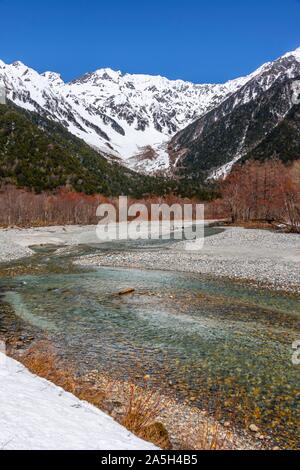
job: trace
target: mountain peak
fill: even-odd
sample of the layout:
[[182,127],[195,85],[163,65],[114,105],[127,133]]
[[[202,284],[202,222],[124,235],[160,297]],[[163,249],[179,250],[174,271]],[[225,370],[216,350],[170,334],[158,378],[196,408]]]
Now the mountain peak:
[[55,72],[47,71],[42,74],[43,78],[44,76],[50,84],[51,85],[63,85],[64,83],[64,81],[62,79],[61,74]]
[[104,77],[104,76],[112,79],[117,79],[123,75],[121,71],[114,70],[110,68],[100,68],[95,71],[95,74]]
[[91,72],[87,73],[80,77],[73,80],[68,84],[71,85],[79,85],[85,83],[90,83],[96,86],[99,80],[104,80],[114,82],[116,82],[116,84],[123,75],[121,71],[116,71],[110,68],[101,68]]
[[13,67],[18,68],[27,68],[27,67],[23,62],[19,61],[14,61],[12,64]]
[[292,56],[297,59],[296,60],[300,62],[300,47],[299,47],[294,50],[290,52],[289,52],[282,57],[290,57]]
[[19,61],[9,65],[0,62],[0,79],[4,80],[8,91],[8,98],[20,106],[29,110],[39,112],[44,111],[51,119],[61,123],[77,136],[93,147],[109,155],[122,159],[128,167],[145,172],[170,169],[170,159],[167,151],[168,143],[173,136],[217,108],[223,103],[227,114],[228,99],[232,97],[233,106],[244,105],[254,100],[262,92],[266,92],[276,80],[283,81],[300,75],[300,47],[295,50],[285,55],[291,59],[271,62],[265,64],[251,74],[222,84],[197,84],[180,80],[170,80],[161,76],[123,73],[108,67],[98,69],[66,84],[59,74],[50,71],[40,74]]

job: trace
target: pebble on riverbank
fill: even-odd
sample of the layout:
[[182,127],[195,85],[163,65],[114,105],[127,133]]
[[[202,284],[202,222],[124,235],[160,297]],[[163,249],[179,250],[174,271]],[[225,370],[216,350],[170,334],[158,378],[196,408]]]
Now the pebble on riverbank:
[[235,281],[250,281],[254,287],[263,287],[278,291],[300,293],[300,271],[299,267],[300,259],[300,236],[296,234],[287,234],[261,230],[250,230],[234,227],[219,234],[206,238],[204,248],[199,251],[191,252],[185,251],[184,246],[181,242],[177,244],[171,244],[168,249],[153,251],[141,250],[134,252],[101,253],[97,255],[84,256],[78,259],[76,263],[85,266],[107,266],[168,271],[187,272],[224,278],[229,278]]

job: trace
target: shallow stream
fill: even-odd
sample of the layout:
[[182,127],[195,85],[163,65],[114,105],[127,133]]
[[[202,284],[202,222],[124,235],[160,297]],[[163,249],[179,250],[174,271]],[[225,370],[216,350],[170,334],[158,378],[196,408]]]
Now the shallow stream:
[[[61,358],[75,364],[80,375],[92,370],[108,373],[115,379],[135,381],[143,386],[145,374],[150,376],[149,386],[214,413],[218,409],[224,420],[229,419],[244,427],[253,422],[259,425],[265,435],[271,435],[276,442],[287,447],[299,448],[300,366],[292,365],[292,344],[300,335],[300,299],[296,296],[274,293],[236,284],[228,280],[220,280],[193,274],[113,268],[80,268],[71,262],[80,255],[105,251],[155,249],[162,248],[161,242],[136,242],[128,245],[109,244],[96,246],[36,248],[36,256],[3,267],[0,282],[2,310],[0,329],[8,330],[18,326],[22,331],[46,334],[58,351]],[[133,286],[135,294],[119,297],[118,291]],[[215,230],[210,228],[206,235],[213,235]]]

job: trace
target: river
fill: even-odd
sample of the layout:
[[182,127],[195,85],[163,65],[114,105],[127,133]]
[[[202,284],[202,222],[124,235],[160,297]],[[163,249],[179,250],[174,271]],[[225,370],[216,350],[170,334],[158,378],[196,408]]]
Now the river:
[[[134,242],[127,244],[88,245],[77,247],[38,247],[34,256],[2,267],[0,282],[2,313],[0,320],[0,327],[4,333],[18,327],[22,332],[47,335],[63,359],[75,365],[79,375],[94,370],[107,373],[116,379],[136,382],[142,386],[146,374],[151,387],[213,413],[219,408],[224,419],[234,419],[238,426],[245,427],[246,423],[254,422],[279,445],[288,448],[300,448],[299,415],[300,391],[299,387],[300,367],[292,364],[292,345],[300,331],[300,299],[295,295],[287,295],[259,289],[225,280],[184,273],[111,268],[82,268],[73,264],[73,260],[83,254],[92,254],[102,250],[108,251],[149,249],[149,242]],[[118,296],[120,290],[133,286],[135,293],[127,296]],[[161,241],[151,243],[153,251],[163,246]],[[213,236],[215,229],[208,229],[206,236]]]

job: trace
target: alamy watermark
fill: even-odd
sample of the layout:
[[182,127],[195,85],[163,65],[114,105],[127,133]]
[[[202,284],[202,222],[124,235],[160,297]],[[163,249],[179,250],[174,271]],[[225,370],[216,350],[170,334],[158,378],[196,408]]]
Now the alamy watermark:
[[119,198],[118,204],[100,204],[97,210],[97,217],[100,219],[97,227],[97,236],[100,241],[129,240],[170,240],[172,239],[185,241],[185,249],[193,251],[202,250],[204,243],[204,204],[154,204],[148,205],[139,203],[129,204],[129,199],[125,196]]
[[296,80],[292,82],[292,87],[291,85],[292,91],[292,101],[294,105],[300,104],[300,80]]
[[300,339],[294,342],[292,346],[293,353],[292,354],[292,364],[295,365],[299,366],[300,364]]
[[2,365],[4,359],[6,355],[6,343],[4,341],[0,341],[0,361]]
[[1,84],[1,81],[0,84],[0,104],[1,104],[5,105],[6,103],[6,91],[4,85]]
[[1,340],[0,343],[0,382],[3,378],[3,377],[11,375],[16,373],[16,370],[21,370],[23,369],[23,367],[20,363],[17,369],[16,369],[16,365],[15,361],[8,356],[7,351],[6,342]]
[[10,362],[7,355],[6,344],[4,341],[0,341],[0,366],[1,374],[2,376],[9,373],[10,372],[11,360]]

